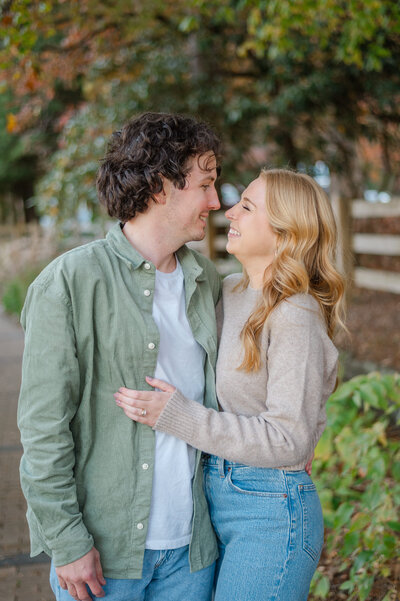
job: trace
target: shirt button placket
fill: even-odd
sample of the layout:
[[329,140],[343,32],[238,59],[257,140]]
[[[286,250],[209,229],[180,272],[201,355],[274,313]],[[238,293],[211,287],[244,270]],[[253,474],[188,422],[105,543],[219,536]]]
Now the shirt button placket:
[[[156,348],[156,344],[153,342],[148,342],[147,346],[149,350],[153,350]],[[150,297],[151,295],[151,290],[149,289],[145,289],[144,288],[143,293],[145,297]],[[144,525],[142,522],[138,522],[136,526],[137,530],[139,530],[140,531],[144,529]],[[146,262],[143,265],[144,269],[148,271],[152,268],[151,267],[150,263]],[[147,463],[143,463],[141,467],[143,471],[147,471],[149,468],[149,464]]]

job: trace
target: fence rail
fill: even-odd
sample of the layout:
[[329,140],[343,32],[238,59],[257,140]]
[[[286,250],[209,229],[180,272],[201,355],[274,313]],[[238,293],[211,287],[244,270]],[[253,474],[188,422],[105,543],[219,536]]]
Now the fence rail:
[[400,216],[400,199],[394,198],[388,203],[369,203],[364,200],[356,199],[352,201],[352,212],[353,218],[384,217],[395,217]]
[[[400,226],[398,235],[384,234],[357,233],[353,235],[353,250],[355,253],[393,257],[400,256]],[[390,292],[400,294],[400,273],[361,267],[355,267],[354,272],[354,279],[357,286],[370,289]],[[395,218],[400,217],[400,199],[396,198],[385,204],[381,203],[368,203],[362,200],[354,200],[352,203],[352,213],[353,219],[378,218]]]
[[359,267],[355,268],[355,282],[359,287],[382,291],[390,292],[400,294],[400,274],[387,271],[370,269]]
[[357,233],[353,235],[353,249],[355,253],[359,253],[380,255],[399,256],[400,254],[400,235],[371,234]]
[[0,224],[0,240],[10,240],[18,238],[22,236],[29,236],[34,235],[41,231],[40,225],[36,222],[29,223],[25,223],[21,222],[16,224]]

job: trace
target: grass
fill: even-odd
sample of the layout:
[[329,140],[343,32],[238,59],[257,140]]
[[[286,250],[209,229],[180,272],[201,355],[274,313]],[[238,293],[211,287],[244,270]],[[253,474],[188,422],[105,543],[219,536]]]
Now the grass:
[[19,317],[21,313],[28,288],[31,283],[43,269],[45,265],[42,264],[25,270],[13,279],[6,281],[3,287],[2,302],[4,308],[7,313]]

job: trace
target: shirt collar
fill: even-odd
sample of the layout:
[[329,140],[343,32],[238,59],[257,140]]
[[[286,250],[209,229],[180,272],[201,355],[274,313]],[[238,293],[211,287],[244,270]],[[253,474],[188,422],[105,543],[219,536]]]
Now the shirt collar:
[[[129,268],[137,269],[144,263],[148,261],[132,246],[123,233],[121,227],[122,224],[119,222],[114,225],[107,234],[106,237],[108,243],[115,254],[128,265]],[[185,244],[175,252],[181,265],[185,278],[189,277],[195,280],[205,279],[204,270],[197,261],[194,253]]]
[[107,241],[115,254],[121,259],[131,268],[138,269],[145,260],[142,256],[129,242],[123,233],[121,228],[122,224],[118,221],[109,231],[106,236]]
[[207,279],[203,269],[196,259],[195,253],[185,245],[177,250],[176,254],[181,265],[184,273],[185,277],[190,277],[194,280],[198,280]]

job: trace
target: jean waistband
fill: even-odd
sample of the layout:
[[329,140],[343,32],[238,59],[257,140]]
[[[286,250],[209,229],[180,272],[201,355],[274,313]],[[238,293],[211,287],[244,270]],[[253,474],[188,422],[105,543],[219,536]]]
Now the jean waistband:
[[208,454],[203,452],[202,457],[203,464],[206,464],[212,466],[218,466],[222,464],[228,467],[249,467],[248,465],[234,462],[230,461],[227,460],[217,456]]
[[255,470],[261,475],[267,476],[272,474],[276,477],[278,473],[287,476],[291,476],[298,480],[305,480],[306,484],[312,480],[305,470],[289,470],[277,468],[270,468],[256,467],[230,461],[220,457],[203,453],[202,456],[203,466],[217,469],[220,475],[222,476],[226,475],[229,471],[246,468],[246,470]]

